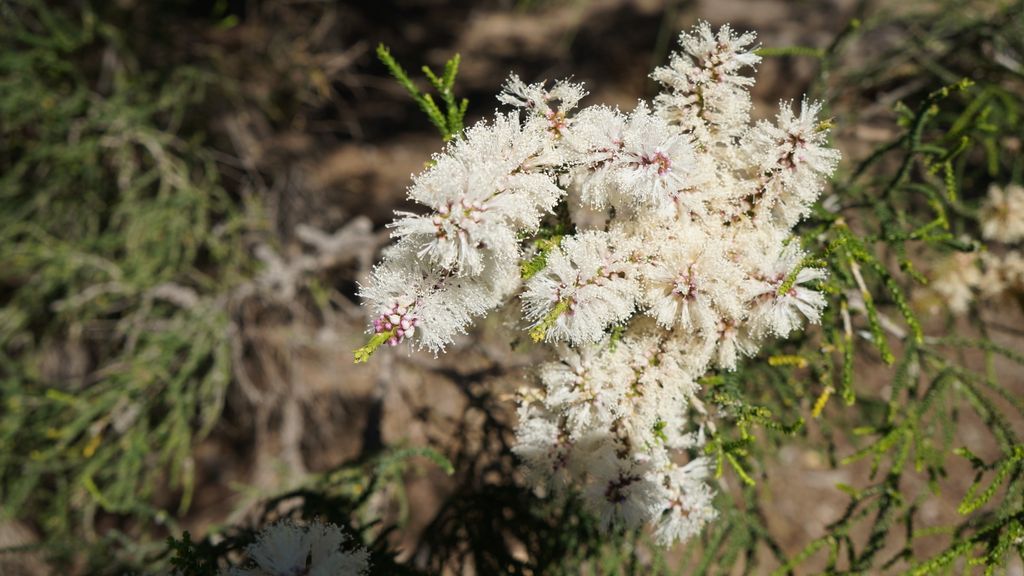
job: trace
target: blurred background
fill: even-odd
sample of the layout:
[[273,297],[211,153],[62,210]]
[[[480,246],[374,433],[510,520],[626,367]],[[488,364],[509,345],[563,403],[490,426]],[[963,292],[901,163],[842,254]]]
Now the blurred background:
[[[351,354],[366,338],[357,289],[386,243],[394,209],[406,209],[405,188],[444,141],[374,53],[382,42],[418,81],[422,64],[439,71],[454,54],[462,55],[455,93],[469,100],[468,124],[494,113],[500,86],[511,71],[528,82],[569,77],[587,84],[590,100],[628,108],[657,91],[647,74],[674,50],[677,34],[701,19],[757,32],[762,47],[804,47],[761,63],[754,92],[756,118],[772,117],[779,101],[809,93],[829,101],[846,169],[900,133],[896,102],[914,103],[938,87],[970,75],[1011,93],[1021,89],[1021,8],[1012,2],[919,0],[485,0],[481,1],[173,0],[48,1],[0,0],[0,415],[0,499],[5,507],[0,536],[0,574],[103,574],[169,564],[164,538],[189,531],[195,539],[256,525],[300,506],[360,531],[386,561],[429,573],[542,573],[585,547],[590,529],[523,489],[510,451],[515,394],[542,353],[498,331],[513,317],[492,317],[443,357],[390,349],[357,366]],[[722,573],[769,572],[841,517],[849,497],[835,487],[865,481],[870,462],[837,468],[836,459],[850,452],[850,442],[814,427],[799,439],[766,447],[757,469],[758,516],[772,535]],[[949,468],[948,491],[919,503],[924,525],[955,522],[957,502],[974,478],[967,463]],[[635,550],[630,570],[589,565],[587,573],[646,573],[645,565],[695,566],[699,554]],[[885,367],[869,358],[858,373],[858,386],[882,394]],[[991,176],[979,176],[963,193],[966,202],[981,197]],[[986,426],[966,416],[960,433],[984,435]],[[1024,385],[1020,372],[1001,366],[1017,392]],[[1020,310],[1008,307],[1003,324],[1020,326]],[[723,492],[748,490],[726,474]],[[926,542],[912,545],[925,556],[943,548]],[[825,415],[842,427],[841,406]],[[1020,331],[1003,343],[1020,351]]]

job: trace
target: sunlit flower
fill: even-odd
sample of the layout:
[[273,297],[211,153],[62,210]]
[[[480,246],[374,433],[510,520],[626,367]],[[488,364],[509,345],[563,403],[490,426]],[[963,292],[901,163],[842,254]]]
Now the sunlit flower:
[[820,319],[827,299],[819,292],[826,272],[810,263],[791,228],[811,210],[840,156],[830,145],[819,102],[783,103],[774,122],[751,123],[750,70],[761,60],[753,51],[754,35],[702,24],[680,36],[681,51],[652,75],[665,89],[652,103],[640,102],[631,112],[598,105],[579,108],[583,87],[569,82],[528,84],[512,75],[498,100],[519,110],[474,126],[434,159],[432,166],[414,179],[409,198],[425,207],[423,213],[401,213],[391,229],[398,239],[360,291],[373,318],[371,331],[376,346],[407,342],[439,352],[481,317],[517,297],[532,340],[552,344],[556,358],[537,368],[539,388],[521,395],[516,451],[536,489],[562,497],[577,492],[605,529],[631,529],[649,523],[662,544],[693,538],[715,515],[705,459],[688,453],[705,443],[705,412],[698,383],[711,367],[732,371],[768,337],[785,337]]

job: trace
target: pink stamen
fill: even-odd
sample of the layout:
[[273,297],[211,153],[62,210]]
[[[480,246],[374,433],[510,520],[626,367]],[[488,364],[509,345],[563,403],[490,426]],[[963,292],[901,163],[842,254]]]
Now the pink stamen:
[[657,165],[657,171],[659,175],[663,175],[671,170],[671,159],[664,152],[657,148],[651,157],[643,156],[641,160],[642,165],[647,166]]

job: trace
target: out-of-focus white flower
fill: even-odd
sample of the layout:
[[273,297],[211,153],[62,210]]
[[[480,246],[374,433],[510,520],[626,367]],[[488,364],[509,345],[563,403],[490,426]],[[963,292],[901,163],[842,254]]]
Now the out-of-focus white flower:
[[1006,253],[1001,261],[1001,271],[1006,283],[1006,290],[1013,292],[1018,295],[1024,294],[1024,253],[1017,250],[1011,250]]
[[980,297],[987,300],[998,300],[1008,297],[1012,299],[1024,295],[1024,254],[1017,250],[1010,250],[1001,255],[997,255],[989,252],[982,253],[980,258],[984,272],[977,283]]
[[348,537],[335,525],[316,522],[306,525],[299,525],[286,521],[281,521],[263,529],[259,534],[256,541],[245,550],[251,566],[247,568],[235,567],[228,572],[228,576],[355,576],[367,574],[369,569],[369,554],[364,548],[348,551],[342,549],[342,545],[348,541]]
[[986,239],[1004,243],[1013,243],[1024,239],[1024,187],[1014,184],[1003,187],[992,184],[988,190],[988,197],[981,207],[980,215],[982,236]]
[[955,253],[941,264],[935,271],[930,285],[932,289],[942,297],[951,312],[961,314],[967,311],[974,298],[974,291],[979,287],[983,278],[982,273],[978,266],[978,258],[976,254],[970,253]]
[[930,290],[924,292],[926,303],[928,295],[936,297],[929,307],[933,313],[946,308],[954,314],[962,314],[968,311],[975,299],[981,302],[1007,300],[1013,301],[1024,296],[1024,253],[1018,250],[1008,250],[1000,254],[991,252],[973,253],[954,253],[940,263],[934,270]]
[[594,471],[592,480],[584,491],[584,502],[599,518],[601,525],[604,529],[635,529],[651,519],[663,506],[667,498],[667,491],[658,472],[657,462],[649,457],[635,457],[623,459],[612,453],[614,446],[606,445],[605,448],[609,453],[596,456],[594,461],[608,463]]

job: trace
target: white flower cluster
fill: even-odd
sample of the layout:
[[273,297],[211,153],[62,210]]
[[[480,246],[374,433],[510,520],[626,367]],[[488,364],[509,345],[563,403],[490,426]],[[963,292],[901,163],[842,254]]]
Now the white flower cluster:
[[367,574],[369,569],[369,556],[366,550],[345,551],[340,547],[349,539],[336,525],[317,522],[306,525],[297,525],[287,521],[280,521],[262,530],[253,544],[246,549],[246,555],[253,565],[249,568],[232,568],[226,576],[357,576]]
[[635,528],[647,522],[656,522],[656,538],[665,545],[694,536],[715,514],[712,504],[713,492],[706,482],[708,463],[704,457],[694,458],[684,465],[676,464],[672,454],[698,448],[703,444],[703,430],[687,431],[690,408],[701,407],[694,375],[703,373],[699,363],[709,362],[710,349],[696,350],[701,344],[685,332],[669,333],[650,322],[635,322],[622,337],[609,338],[574,349],[564,345],[559,348],[560,361],[544,364],[539,369],[543,390],[525,396],[520,406],[517,453],[525,464],[532,482],[559,492],[581,488],[585,505],[600,519],[603,528]]
[[[366,358],[375,346],[409,339],[438,353],[476,319],[518,294],[533,338],[554,345],[560,360],[540,367],[541,390],[525,395],[521,404],[518,452],[537,483],[556,488],[582,488],[584,500],[609,529],[654,523],[661,542],[687,540],[715,515],[704,456],[680,462],[687,452],[697,454],[705,436],[691,416],[703,412],[697,380],[710,369],[734,369],[741,358],[755,354],[762,339],[787,336],[806,322],[817,322],[826,299],[814,288],[826,271],[810,266],[791,228],[809,212],[840,157],[827,143],[827,123],[818,120],[819,103],[783,104],[775,122],[751,123],[748,69],[761,60],[752,50],[753,34],[736,35],[727,25],[716,33],[704,22],[681,37],[682,52],[652,75],[665,89],[651,104],[642,102],[630,113],[600,105],[575,110],[584,93],[579,85],[562,82],[549,89],[511,77],[499,99],[522,110],[476,125],[435,158],[431,167],[414,180],[409,197],[431,210],[425,215],[404,214],[392,225],[397,239],[360,293],[375,316],[371,345],[357,352],[357,360]],[[568,233],[552,237],[542,226],[564,202]],[[522,280],[522,263],[544,265]]]
[[[1024,295],[1024,252],[1021,245],[1024,240],[1024,187],[1014,184],[1003,187],[990,185],[987,199],[982,203],[979,213],[982,238],[996,244],[1002,244],[1004,249],[997,252],[986,251],[979,254],[969,253],[959,253],[951,255],[936,267],[930,289],[936,297],[935,301],[943,303],[953,314],[964,314],[977,297],[983,300],[996,300]],[[941,307],[932,305],[933,310]]]

